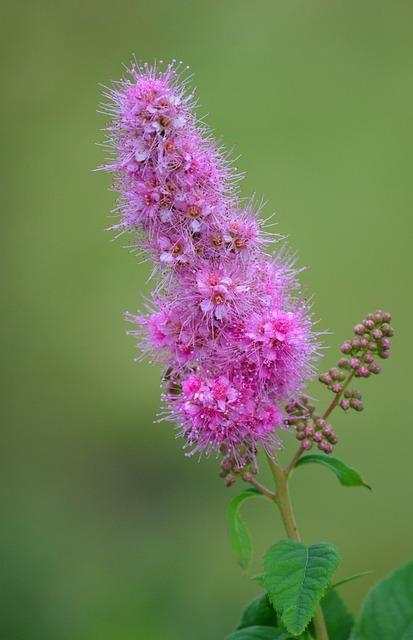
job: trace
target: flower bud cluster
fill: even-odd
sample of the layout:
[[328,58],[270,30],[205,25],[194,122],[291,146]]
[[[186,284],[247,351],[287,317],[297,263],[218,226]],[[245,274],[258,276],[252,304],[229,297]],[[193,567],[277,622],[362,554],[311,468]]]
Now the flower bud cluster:
[[224,484],[228,487],[235,483],[238,477],[246,479],[255,475],[258,473],[258,469],[255,458],[256,450],[249,448],[242,444],[237,451],[236,457],[232,451],[228,451],[225,446],[221,446],[221,453],[223,456],[221,463],[219,475],[224,479]]
[[335,433],[332,426],[322,417],[315,412],[315,407],[307,396],[302,396],[297,400],[293,400],[289,401],[286,407],[287,416],[285,421],[288,426],[294,426],[296,434],[296,438],[300,441],[302,450],[309,451],[315,443],[319,450],[327,454],[332,454],[335,445],[338,443],[338,438]]
[[281,252],[271,257],[263,251],[270,238],[262,229],[252,204],[243,205],[237,194],[236,184],[238,177],[194,113],[194,94],[188,91],[177,65],[171,64],[164,70],[133,64],[128,76],[106,94],[112,103],[106,108],[113,120],[108,128],[108,141],[116,156],[102,168],[114,174],[114,187],[120,196],[114,213],[121,219],[111,228],[130,237],[129,245],[145,251],[154,261],[159,280],[145,315],[127,314],[127,319],[135,325],[130,334],[138,338],[138,347],[163,365],[167,371],[165,386],[166,417],[178,422],[181,434],[193,451],[221,451],[222,447],[245,466],[244,448],[254,453],[257,443],[274,444],[274,433],[283,426],[282,403],[292,394],[296,394],[313,371],[312,364],[317,352],[317,344],[307,303],[301,299],[292,262]]
[[363,411],[362,393],[357,389],[351,389],[347,386],[353,378],[368,378],[373,375],[377,375],[381,372],[381,368],[377,361],[378,358],[386,359],[390,356],[391,339],[394,334],[394,330],[390,323],[391,319],[390,313],[379,310],[369,314],[361,323],[355,325],[353,329],[354,337],[341,345],[340,349],[343,355],[338,362],[337,367],[319,375],[319,381],[335,394],[341,408],[345,411],[351,408],[357,411]]

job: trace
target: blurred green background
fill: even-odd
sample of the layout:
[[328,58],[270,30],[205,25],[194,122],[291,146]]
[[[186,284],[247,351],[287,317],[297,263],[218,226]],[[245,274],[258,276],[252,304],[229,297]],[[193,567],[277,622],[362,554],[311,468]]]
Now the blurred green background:
[[[238,487],[226,491],[217,475],[217,460],[186,459],[170,424],[151,424],[159,408],[159,370],[147,363],[133,364],[134,344],[126,336],[122,312],[140,306],[150,266],[139,264],[104,232],[113,199],[108,176],[91,172],[104,156],[95,143],[106,120],[96,113],[101,83],[117,78],[133,53],[142,60],[178,58],[191,66],[207,121],[241,157],[237,166],[248,173],[242,191],[267,198],[266,214],[277,211],[278,232],[287,234],[303,265],[310,265],[302,280],[315,297],[315,309],[321,328],[335,331],[325,342],[333,348],[366,313],[380,306],[393,311],[397,337],[393,355],[379,378],[364,383],[367,408],[363,415],[336,415],[335,424],[341,439],[338,455],[364,472],[375,491],[343,489],[325,469],[305,467],[294,477],[291,488],[305,541],[334,541],[342,551],[340,577],[371,568],[375,574],[341,589],[354,611],[372,582],[413,555],[410,383],[412,346],[411,329],[412,145],[413,73],[412,2],[360,0],[139,1],[8,1],[1,8],[3,234],[2,393],[3,433],[1,447],[0,638],[6,640],[221,640],[237,621],[241,607],[258,589],[240,570],[228,551],[225,506]],[[255,556],[251,575],[260,571],[263,549],[282,535],[281,522],[269,503],[246,504],[244,511],[254,536]],[[337,351],[329,350],[323,367],[334,365]]]

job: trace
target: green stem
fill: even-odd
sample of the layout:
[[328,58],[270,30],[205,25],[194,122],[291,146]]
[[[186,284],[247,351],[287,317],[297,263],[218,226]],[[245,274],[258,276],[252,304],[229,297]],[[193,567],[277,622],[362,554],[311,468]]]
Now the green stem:
[[[277,491],[275,501],[279,509],[288,538],[297,541],[301,540],[296,521],[289,492],[288,481],[288,474],[279,463],[275,457],[267,456],[271,471],[275,481]],[[328,640],[328,634],[321,606],[318,606],[313,617],[313,622],[317,640]]]
[[288,478],[290,474],[295,466],[296,463],[301,456],[304,452],[304,448],[300,447],[295,454],[286,468],[285,471],[286,478]]
[[272,500],[272,501],[276,501],[276,494],[272,492],[266,487],[255,479],[250,473],[245,473],[241,476],[244,481],[249,483],[257,489],[265,496]]
[[286,475],[284,470],[275,458],[268,457],[268,459],[277,489],[276,502],[280,512],[287,535],[290,539],[300,541],[300,536],[292,507]]

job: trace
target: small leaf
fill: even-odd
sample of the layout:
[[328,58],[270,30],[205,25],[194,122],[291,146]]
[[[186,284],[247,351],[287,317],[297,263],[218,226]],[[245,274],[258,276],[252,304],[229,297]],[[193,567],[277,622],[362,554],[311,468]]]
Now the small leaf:
[[364,604],[358,621],[357,621],[350,640],[413,640],[413,561],[405,565],[377,583],[368,594]]
[[366,576],[371,574],[374,572],[370,571],[364,571],[353,575],[338,581],[331,586],[332,589],[334,589],[345,584]]
[[295,465],[296,468],[305,464],[312,463],[318,463],[326,466],[335,473],[338,479],[343,486],[362,486],[371,490],[370,485],[366,484],[357,470],[341,461],[340,459],[322,454],[307,454],[306,456],[299,458]]
[[283,629],[267,626],[255,625],[249,627],[240,629],[227,636],[226,640],[289,640],[292,636]]
[[255,581],[257,584],[263,588],[265,588],[265,587],[263,579],[263,574],[258,574],[256,575],[251,577],[251,580]]
[[238,629],[249,627],[254,625],[269,626],[277,626],[277,616],[274,609],[269,600],[267,593],[264,593],[253,600],[246,608],[243,613],[241,621]]
[[265,556],[264,565],[264,581],[271,600],[284,625],[292,635],[300,635],[304,630],[313,616],[317,605],[328,587],[331,576],[339,564],[339,555],[337,550],[333,545],[323,544],[317,544],[306,547],[303,543],[292,540],[285,540],[271,547]]
[[333,640],[348,640],[354,623],[354,617],[347,609],[344,603],[338,594],[333,590],[328,592],[326,596],[321,600],[321,604],[327,628],[329,638]]
[[240,494],[231,499],[227,511],[230,540],[232,550],[242,568],[246,570],[250,563],[252,551],[251,541],[249,532],[244,522],[241,517],[239,512],[241,504],[248,498],[263,495],[256,489],[252,487],[247,489]]

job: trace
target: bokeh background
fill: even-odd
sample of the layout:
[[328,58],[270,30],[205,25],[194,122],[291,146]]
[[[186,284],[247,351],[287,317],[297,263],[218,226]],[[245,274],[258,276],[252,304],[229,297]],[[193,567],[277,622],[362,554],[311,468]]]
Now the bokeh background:
[[[343,557],[339,577],[370,568],[374,574],[342,588],[342,594],[355,612],[369,586],[392,568],[413,557],[411,373],[412,339],[411,253],[413,93],[412,2],[395,0],[256,0],[173,0],[7,1],[1,8],[2,243],[4,287],[2,298],[2,392],[0,580],[0,638],[6,640],[221,640],[237,622],[241,606],[258,592],[255,583],[241,572],[229,551],[225,519],[226,503],[239,487],[226,490],[217,475],[218,461],[186,458],[170,424],[152,424],[159,407],[159,370],[148,363],[134,364],[134,340],[126,338],[122,311],[139,308],[150,267],[139,263],[104,232],[113,200],[108,176],[91,172],[102,160],[103,117],[96,113],[101,84],[117,78],[134,53],[142,60],[178,58],[191,66],[207,121],[241,157],[237,166],[248,174],[241,189],[267,198],[266,215],[276,211],[278,226],[308,268],[302,282],[315,296],[314,310],[322,328],[335,331],[325,341],[331,348],[348,335],[353,324],[377,306],[392,310],[398,333],[393,355],[378,378],[364,383],[367,408],[363,415],[336,415],[335,424],[341,437],[338,455],[361,470],[374,491],[343,489],[325,469],[306,467],[293,478],[292,490],[303,535],[308,542],[324,540],[338,544]],[[253,501],[243,509],[254,537],[255,553],[251,575],[260,571],[262,551],[282,534],[280,521],[269,503]],[[335,364],[336,350],[326,351],[325,367]]]

